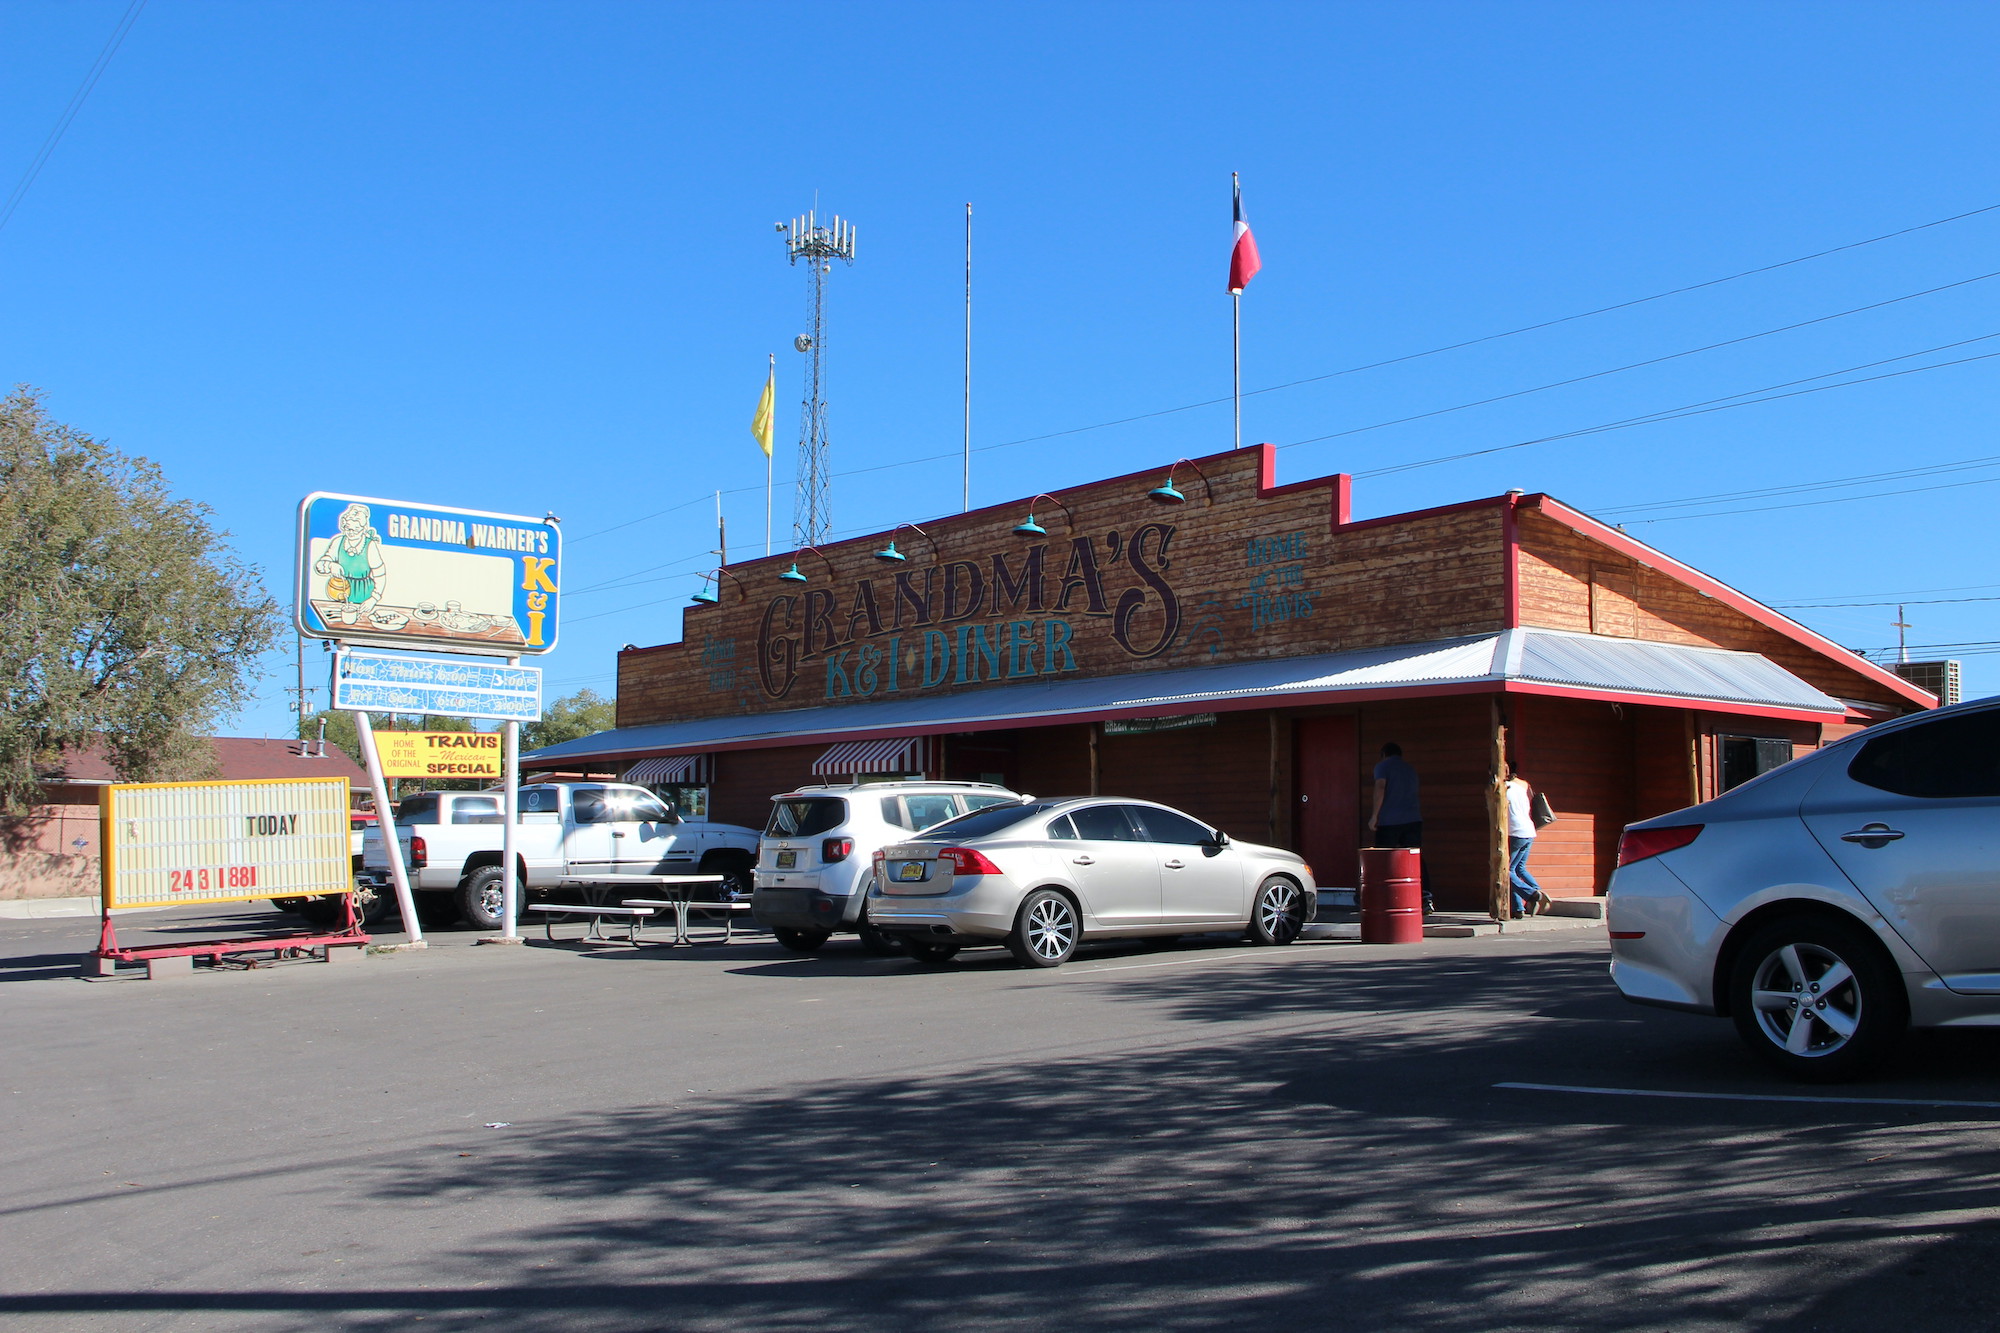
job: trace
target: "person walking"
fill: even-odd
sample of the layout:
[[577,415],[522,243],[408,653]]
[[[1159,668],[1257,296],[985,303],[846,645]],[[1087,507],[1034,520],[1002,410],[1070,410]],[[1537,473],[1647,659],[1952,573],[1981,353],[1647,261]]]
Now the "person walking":
[[1530,873],[1527,864],[1538,829],[1533,818],[1533,790],[1510,764],[1505,787],[1509,857],[1509,878],[1514,915],[1518,918],[1533,914],[1546,908],[1551,899]]
[[1382,848],[1419,848],[1423,909],[1426,916],[1435,910],[1428,862],[1421,855],[1423,829],[1417,770],[1403,757],[1400,745],[1392,741],[1382,744],[1380,758],[1373,771],[1374,787],[1373,807],[1368,822],[1370,846]]

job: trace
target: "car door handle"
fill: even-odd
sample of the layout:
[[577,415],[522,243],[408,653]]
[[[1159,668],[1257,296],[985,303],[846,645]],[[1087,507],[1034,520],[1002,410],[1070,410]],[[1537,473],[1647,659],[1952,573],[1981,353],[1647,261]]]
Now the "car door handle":
[[1087,855],[1080,855],[1073,858],[1073,863],[1081,865],[1091,865],[1095,863],[1093,858]]
[[1178,859],[1174,859],[1164,862],[1165,868],[1174,869],[1179,869],[1184,868],[1184,862]]
[[1872,849],[1877,849],[1906,835],[1902,832],[1880,823],[1872,823],[1858,830],[1841,835],[1841,840],[1859,844]]

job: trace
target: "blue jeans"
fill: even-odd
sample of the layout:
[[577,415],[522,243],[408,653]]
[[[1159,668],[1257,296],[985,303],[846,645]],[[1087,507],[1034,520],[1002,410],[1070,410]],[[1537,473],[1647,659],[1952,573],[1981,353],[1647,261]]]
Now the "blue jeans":
[[1520,838],[1509,835],[1509,872],[1513,906],[1516,913],[1524,912],[1528,906],[1534,902],[1542,890],[1528,869],[1527,863],[1535,838]]

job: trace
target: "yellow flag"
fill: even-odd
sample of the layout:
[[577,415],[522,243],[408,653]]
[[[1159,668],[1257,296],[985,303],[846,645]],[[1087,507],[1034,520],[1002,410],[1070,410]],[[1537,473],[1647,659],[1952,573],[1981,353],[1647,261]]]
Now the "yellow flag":
[[773,428],[775,373],[773,368],[760,397],[751,425],[753,437],[768,458],[773,455]]

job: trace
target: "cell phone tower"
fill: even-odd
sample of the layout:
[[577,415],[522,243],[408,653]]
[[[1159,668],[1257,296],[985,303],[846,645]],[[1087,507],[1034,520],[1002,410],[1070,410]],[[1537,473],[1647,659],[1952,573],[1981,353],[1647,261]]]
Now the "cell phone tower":
[[805,262],[808,273],[808,331],[794,339],[795,348],[807,357],[802,408],[794,521],[796,542],[800,547],[821,545],[831,527],[831,509],[824,351],[827,317],[827,279],[835,258],[851,265],[855,258],[855,228],[836,215],[824,226],[816,221],[816,210],[776,226],[785,235],[789,261],[794,265]]

